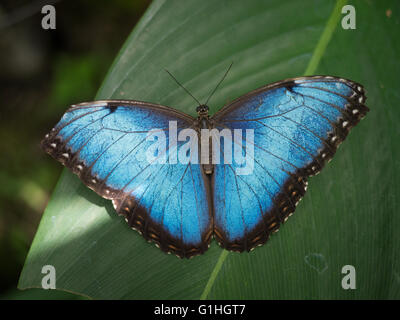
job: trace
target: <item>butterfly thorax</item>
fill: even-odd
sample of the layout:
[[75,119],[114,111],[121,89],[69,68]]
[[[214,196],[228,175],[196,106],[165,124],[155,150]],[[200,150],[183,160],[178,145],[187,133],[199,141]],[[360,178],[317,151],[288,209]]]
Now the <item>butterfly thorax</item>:
[[[198,114],[197,122],[197,126],[199,130],[200,137],[199,141],[202,141],[201,136],[201,129],[206,129],[210,130],[214,127],[213,126],[208,113],[210,108],[206,105],[199,105],[196,109],[196,110]],[[202,164],[203,170],[205,174],[210,175],[212,174],[214,169],[214,165],[212,163],[212,140],[210,136],[209,141],[209,146],[208,144],[209,150],[208,154],[209,156],[208,163],[204,163]],[[201,142],[199,146],[201,149]]]

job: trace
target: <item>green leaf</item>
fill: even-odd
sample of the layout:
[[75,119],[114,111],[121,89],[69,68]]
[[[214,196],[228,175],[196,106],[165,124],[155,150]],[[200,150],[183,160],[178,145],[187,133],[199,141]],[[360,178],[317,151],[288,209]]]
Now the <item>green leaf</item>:
[[[341,9],[345,1],[245,1],[240,0],[212,1],[158,1],[151,5],[124,45],[98,93],[97,98],[118,98],[142,100],[172,106],[195,116],[196,103],[164,72],[165,67],[201,101],[205,100],[232,61],[235,65],[209,104],[214,112],[231,100],[253,89],[274,81],[307,73],[337,75],[362,83],[366,89],[371,112],[352,132],[337,153],[334,159],[319,176],[310,179],[309,190],[293,216],[267,244],[249,253],[233,253],[222,250],[215,242],[204,255],[188,260],[182,260],[162,252],[129,228],[123,219],[117,216],[110,202],[102,199],[83,185],[76,176],[65,170],[44,214],[20,278],[19,288],[41,287],[43,265],[54,265],[57,273],[57,288],[94,298],[170,299],[267,299],[272,298],[311,299],[349,298],[353,299],[400,298],[400,216],[396,210],[399,206],[400,156],[398,147],[400,110],[398,106],[400,81],[399,53],[400,44],[398,40],[400,5],[399,1],[355,1],[357,29],[344,31],[341,26]],[[356,270],[357,290],[343,290],[341,284],[344,265],[353,265]]]

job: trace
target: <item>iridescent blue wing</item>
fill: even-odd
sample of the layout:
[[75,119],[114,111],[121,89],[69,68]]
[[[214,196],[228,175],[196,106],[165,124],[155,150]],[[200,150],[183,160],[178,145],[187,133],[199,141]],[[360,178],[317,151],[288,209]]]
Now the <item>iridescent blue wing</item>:
[[[42,143],[43,149],[74,172],[89,187],[104,198],[111,199],[117,212],[124,216],[129,225],[140,232],[147,240],[155,242],[162,250],[174,253],[181,257],[189,257],[204,252],[208,247],[212,233],[212,227],[209,202],[209,186],[205,184],[201,167],[193,161],[183,164],[175,160],[175,164],[170,164],[172,156],[176,158],[180,148],[184,142],[170,143],[170,135],[166,134],[165,150],[153,149],[153,160],[149,161],[147,154],[154,144],[155,138],[147,139],[150,130],[167,131],[171,122],[175,122],[178,135],[182,129],[192,127],[194,118],[169,108],[144,102],[107,100],[80,104],[72,107],[66,112],[61,120],[44,139]],[[157,161],[165,156],[164,161]]]
[[[290,79],[268,85],[239,98],[219,111],[212,119],[219,130],[225,129],[243,129],[243,138],[241,149],[242,155],[248,154],[253,160],[253,168],[250,174],[239,174],[237,169],[246,166],[235,162],[216,165],[212,185],[214,207],[214,232],[221,246],[228,249],[238,251],[249,250],[266,242],[272,232],[277,231],[279,227],[295,209],[298,202],[304,195],[307,185],[307,177],[318,173],[327,161],[331,159],[340,143],[344,140],[351,128],[356,125],[369,109],[364,105],[365,97],[362,86],[349,80],[326,76],[315,76]],[[246,139],[245,129],[254,129],[254,140]],[[255,152],[251,156],[251,146]],[[223,158],[223,148],[221,148],[221,158]],[[240,145],[235,140],[232,144]]]

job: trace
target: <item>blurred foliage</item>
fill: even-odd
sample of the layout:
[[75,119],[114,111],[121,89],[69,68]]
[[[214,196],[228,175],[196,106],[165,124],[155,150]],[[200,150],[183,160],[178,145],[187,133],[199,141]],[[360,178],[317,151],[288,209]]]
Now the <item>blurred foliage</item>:
[[103,57],[99,54],[96,55],[90,54],[89,55],[76,57],[71,57],[67,55],[60,55],[55,63],[53,88],[49,100],[52,105],[67,105],[72,99],[77,102],[86,101],[93,99],[93,94],[98,89],[99,81],[104,75],[106,71],[104,61],[109,60],[109,57]]
[[55,1],[57,20],[56,30],[42,30],[40,9],[44,1],[6,0],[0,3],[0,97],[1,101],[0,114],[0,147],[3,155],[0,159],[0,298],[44,298],[53,296],[57,298],[70,298],[68,294],[50,292],[43,294],[36,290],[31,293],[15,291],[18,277],[33,237],[50,194],[57,180],[62,168],[40,150],[39,143],[46,131],[54,125],[69,105],[77,102],[93,99],[111,63],[133,26],[149,4],[149,0],[111,0]]
[[0,295],[0,299],[15,300],[86,300],[87,298],[82,296],[67,292],[63,291],[55,290],[31,289],[22,291],[17,289],[11,289],[7,291],[2,295]]

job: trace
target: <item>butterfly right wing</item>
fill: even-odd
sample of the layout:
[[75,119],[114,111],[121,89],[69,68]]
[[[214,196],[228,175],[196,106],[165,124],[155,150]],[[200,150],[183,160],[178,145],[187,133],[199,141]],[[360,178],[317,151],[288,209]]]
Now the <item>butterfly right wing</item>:
[[[231,163],[221,160],[221,164],[216,164],[212,185],[213,200],[215,205],[214,218],[215,235],[222,247],[232,250],[247,251],[266,242],[272,232],[277,231],[282,223],[293,213],[298,202],[305,194],[308,176],[316,175],[334,155],[339,145],[346,137],[349,132],[365,115],[369,110],[364,104],[366,98],[361,85],[349,80],[328,76],[313,76],[283,80],[258,89],[239,98],[218,112],[211,118],[218,130],[228,129],[232,132],[237,129],[243,132],[243,140],[234,141],[232,149],[240,144],[239,153],[248,155],[250,161],[253,165],[247,174],[239,174],[244,167],[235,161]],[[248,139],[246,131],[254,132],[254,140]],[[224,154],[221,148],[222,159]]]
[[154,146],[154,140],[146,138],[150,130],[167,131],[171,121],[176,123],[178,136],[180,131],[193,125],[193,118],[167,107],[135,101],[106,100],[80,104],[70,108],[56,126],[45,138],[42,143],[44,150],[74,172],[89,187],[106,199],[111,199],[118,214],[123,215],[130,226],[139,231],[148,241],[153,241],[164,251],[173,253],[181,257],[190,257],[204,252],[208,247],[212,232],[212,220],[210,212],[208,184],[206,185],[200,165],[192,162],[184,164],[177,161],[170,161],[180,149],[184,142],[178,142],[169,147],[170,135],[166,133],[165,150],[153,150],[153,160],[149,161],[146,153]]

